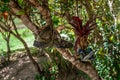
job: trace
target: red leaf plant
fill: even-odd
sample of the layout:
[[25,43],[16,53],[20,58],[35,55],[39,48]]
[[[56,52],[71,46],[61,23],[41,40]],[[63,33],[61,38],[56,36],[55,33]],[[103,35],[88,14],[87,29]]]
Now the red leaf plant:
[[74,47],[74,48],[77,53],[79,48],[80,49],[85,50],[88,46],[88,35],[90,34],[91,30],[93,30],[95,28],[95,24],[97,24],[93,22],[93,19],[89,19],[86,23],[86,24],[83,25],[83,23],[81,19],[79,17],[73,16],[71,21],[70,22],[70,23],[73,27],[75,35],[76,35],[76,39]]

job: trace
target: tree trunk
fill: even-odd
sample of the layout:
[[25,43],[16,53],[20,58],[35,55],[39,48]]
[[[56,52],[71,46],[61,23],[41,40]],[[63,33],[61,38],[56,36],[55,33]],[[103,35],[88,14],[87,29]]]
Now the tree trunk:
[[7,44],[7,51],[8,63],[10,60],[10,52],[11,54],[10,45],[10,37],[11,33],[9,32],[7,36],[6,42]]
[[114,25],[116,28],[117,24],[117,20],[116,16],[113,6],[114,1],[113,3],[114,0],[108,0],[108,5],[113,18],[114,22]]
[[8,40],[6,41],[7,45],[7,58],[9,59],[7,59],[9,63],[10,59],[10,54],[11,52],[10,47],[10,43],[9,45],[10,41],[11,40]]
[[6,42],[7,50],[7,60],[9,63],[10,59],[10,54],[11,52],[10,47],[10,43],[9,45],[10,41],[10,32],[1,32],[3,38]]

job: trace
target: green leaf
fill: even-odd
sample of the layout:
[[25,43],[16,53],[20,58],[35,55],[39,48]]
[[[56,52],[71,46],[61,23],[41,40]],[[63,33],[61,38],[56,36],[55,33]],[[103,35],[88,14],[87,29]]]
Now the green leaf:
[[110,36],[109,40],[112,41],[114,40],[114,35]]
[[18,0],[18,3],[21,4],[22,4],[23,0]]
[[9,7],[6,5],[2,5],[0,9],[1,12],[9,11]]
[[21,15],[25,13],[25,11],[23,10],[21,10],[16,13],[17,15]]
[[54,25],[58,25],[59,22],[59,18],[57,16],[53,16],[52,18]]

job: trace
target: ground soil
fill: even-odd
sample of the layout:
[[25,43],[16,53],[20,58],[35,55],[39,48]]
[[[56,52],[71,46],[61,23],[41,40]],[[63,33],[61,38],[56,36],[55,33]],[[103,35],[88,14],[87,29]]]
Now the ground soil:
[[[35,80],[35,77],[37,73],[33,65],[30,61],[29,58],[25,53],[26,52],[17,51],[19,52],[17,52],[11,56],[11,62],[9,64],[2,68],[0,68],[0,80]],[[75,75],[77,74],[71,73],[65,74],[65,72],[61,72],[63,73],[60,73],[59,78],[55,80],[85,80],[83,77],[79,76],[79,77]],[[42,62],[46,61],[46,57],[44,56],[43,56],[39,58],[35,57],[34,58],[38,63],[42,63]]]
[[0,70],[0,80],[34,80],[35,74],[37,74],[33,65],[30,61],[28,56],[26,56],[26,54],[19,52],[16,54],[11,56],[11,62],[9,63],[10,64],[5,67],[1,69]]

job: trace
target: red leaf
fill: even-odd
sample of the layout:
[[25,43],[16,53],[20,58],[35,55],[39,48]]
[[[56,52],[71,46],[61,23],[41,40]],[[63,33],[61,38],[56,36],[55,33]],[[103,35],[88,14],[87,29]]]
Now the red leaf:
[[88,20],[84,26],[82,26],[82,21],[79,17],[75,16],[73,16],[71,21],[71,25],[74,27],[74,31],[76,35],[81,37],[82,36],[91,34],[90,33],[90,31],[94,29],[94,27],[93,26],[97,23],[91,24],[93,20],[91,19]]
[[78,30],[82,29],[82,20],[78,17],[74,16],[72,17],[73,27],[75,27],[76,29],[80,29]]

